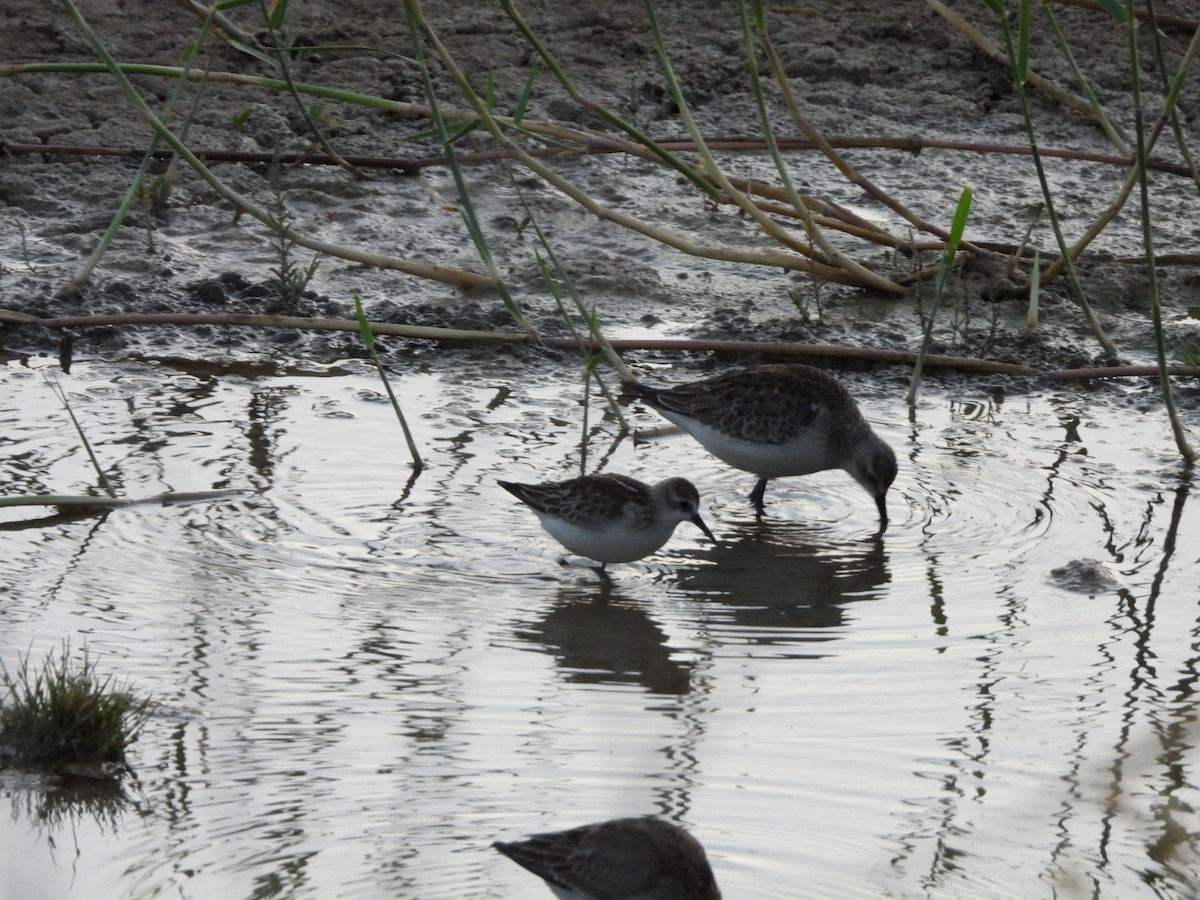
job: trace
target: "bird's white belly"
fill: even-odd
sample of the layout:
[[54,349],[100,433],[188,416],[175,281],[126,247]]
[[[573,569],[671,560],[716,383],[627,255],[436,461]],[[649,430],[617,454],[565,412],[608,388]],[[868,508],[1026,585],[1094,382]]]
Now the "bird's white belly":
[[658,550],[671,536],[675,526],[656,525],[644,530],[631,527],[623,520],[603,529],[584,528],[557,518],[538,514],[546,531],[571,552],[602,563],[622,563],[640,559]]
[[819,429],[805,429],[798,435],[783,443],[771,444],[746,441],[723,434],[698,421],[663,411],[663,415],[683,428],[712,454],[733,467],[767,478],[805,475],[837,467],[837,463],[830,456],[824,431]]

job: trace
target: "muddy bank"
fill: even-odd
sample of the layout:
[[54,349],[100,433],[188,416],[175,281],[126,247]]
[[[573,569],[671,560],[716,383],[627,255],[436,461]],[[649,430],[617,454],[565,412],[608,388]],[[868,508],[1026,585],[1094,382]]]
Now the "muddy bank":
[[[273,284],[280,262],[277,240],[260,224],[234,214],[210,187],[184,166],[163,204],[137,203],[88,285],[63,291],[109,222],[133,176],[136,161],[25,154],[0,158],[4,307],[41,317],[130,313],[260,313],[349,318],[356,293],[376,321],[490,330],[514,328],[511,316],[491,289],[462,289],[331,257],[322,257],[307,290],[285,302]],[[909,349],[916,343],[931,289],[915,283],[900,297],[837,285],[817,285],[807,275],[686,255],[591,215],[541,181],[488,162],[467,168],[468,188],[502,275],[536,327],[554,335],[565,330],[536,263],[537,242],[521,210],[525,201],[608,334],[831,343]],[[770,12],[772,38],[808,117],[827,134],[909,136],[1020,145],[1024,140],[1009,76],[924,4],[827,2]],[[1132,204],[1081,260],[1081,278],[1117,351],[1102,351],[1061,279],[1044,289],[1038,331],[1027,333],[1024,301],[991,299],[1009,282],[1005,255],[983,252],[966,264],[940,316],[936,350],[1046,369],[1150,360],[1146,269],[1124,260],[1140,252],[1140,230]],[[283,212],[294,227],[332,243],[483,272],[459,214],[457,189],[445,167],[425,167],[415,176],[375,171],[359,179],[335,167],[218,163],[216,175],[256,202]],[[683,134],[677,110],[664,87],[641,3],[580,3],[525,8],[530,23],[575,79],[580,90],[661,139]],[[857,150],[846,155],[865,175],[930,221],[946,224],[963,185],[976,191],[969,239],[1016,247],[1040,197],[1028,158],[930,149],[917,156],[896,151]],[[424,100],[402,9],[380,19],[374,4],[311,2],[298,7],[288,35],[294,44],[330,48],[293,57],[296,79],[411,103]],[[0,103],[9,144],[145,147],[150,132],[106,75],[51,74],[7,76]],[[702,130],[711,136],[761,132],[744,68],[737,24],[726,3],[665,4],[659,15],[674,67]],[[731,206],[710,207],[674,174],[650,162],[617,155],[556,159],[553,167],[606,205],[714,247],[763,246],[757,227]],[[75,328],[76,353],[162,355],[211,361],[265,355],[328,361],[363,354],[355,334],[201,327]],[[311,145],[308,128],[285,93],[212,82],[201,94],[186,140],[196,148],[298,153]],[[533,51],[500,8],[429,3],[425,15],[471,79],[493,82],[497,108],[512,108],[528,76]],[[92,25],[116,59],[175,65],[200,23],[161,3],[139,11],[87,11]],[[312,109],[339,153],[415,159],[437,151],[435,144],[405,140],[430,124],[345,103],[324,102]],[[94,55],[65,13],[56,6],[18,0],[6,6],[2,43],[5,62],[94,61]],[[1108,110],[1127,115],[1131,107],[1122,31],[1099,13],[1067,8],[1057,11]],[[1112,200],[1123,173],[1112,166],[1051,159],[1048,163],[1064,226],[1074,238]],[[1194,186],[1180,176],[1158,173],[1153,181],[1157,251],[1188,254],[1198,234]],[[858,191],[813,152],[787,157],[800,189],[831,200],[905,237],[908,225]],[[1034,93],[1034,110],[1045,145],[1094,152],[1114,152],[1087,117]],[[1186,260],[1160,270],[1168,328],[1182,342],[1195,330],[1186,310],[1200,304],[1200,272]],[[531,91],[527,118],[590,128],[602,123],[543,72]],[[915,261],[839,237],[839,247],[886,277],[905,278]],[[274,72],[228,44],[210,40],[199,63],[215,71]],[[54,353],[58,333],[28,326],[3,334],[10,353]],[[764,154],[722,155],[730,174],[777,181]],[[1049,41],[1039,36],[1034,45],[1037,70],[1066,86],[1070,76]],[[160,113],[174,84],[169,79],[138,76],[134,82]],[[1182,128],[1193,141],[1199,89],[1194,76],[1185,84]],[[441,350],[413,341],[389,341],[386,350],[432,356]],[[248,35],[267,37],[260,21],[242,9],[233,21]],[[1189,35],[1167,28],[1168,69]],[[793,134],[779,96],[771,93],[774,119],[784,134]],[[964,15],[1000,39],[976,5],[959,4]],[[444,102],[459,102],[448,75],[435,72]],[[1031,240],[1047,257],[1055,245],[1042,224]],[[491,146],[474,132],[461,141],[467,151]],[[295,247],[292,260],[304,268],[313,254]],[[507,348],[535,360],[543,350]],[[1149,83],[1160,76],[1146,52]]]

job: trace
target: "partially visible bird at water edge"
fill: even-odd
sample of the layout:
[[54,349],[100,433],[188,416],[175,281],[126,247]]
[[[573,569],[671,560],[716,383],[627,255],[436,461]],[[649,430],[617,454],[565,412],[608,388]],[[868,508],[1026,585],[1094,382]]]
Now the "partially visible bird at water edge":
[[524,484],[502,481],[497,482],[532,509],[545,530],[569,551],[600,563],[602,573],[607,564],[636,561],[663,547],[681,521],[694,523],[713,543],[717,541],[699,514],[700,496],[694,485],[684,478],[672,477],[650,485],[623,475],[602,474],[584,476],[566,481],[537,484]]
[[542,879],[560,900],[720,900],[721,894],[701,843],[679,826],[655,817],[613,819],[558,832],[538,834],[520,842],[494,842],[493,847]]
[[820,369],[798,364],[777,364],[736,371],[677,386],[657,388],[637,382],[626,382],[624,392],[641,398],[658,413],[684,430],[715,456],[730,465],[759,476],[750,498],[761,515],[767,481],[777,477],[806,475],[830,469],[844,469],[872,496],[879,512],[881,534],[888,526],[886,495],[897,474],[896,454],[869,426],[851,395],[836,379]]

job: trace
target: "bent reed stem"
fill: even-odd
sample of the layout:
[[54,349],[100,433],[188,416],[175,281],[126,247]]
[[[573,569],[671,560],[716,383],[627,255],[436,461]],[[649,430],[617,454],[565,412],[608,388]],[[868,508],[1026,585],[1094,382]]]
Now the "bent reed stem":
[[332,256],[452,284],[459,287],[478,287],[492,284],[492,279],[479,274],[425,262],[411,261],[339,246],[307,236],[277,221],[269,212],[225,184],[157,117],[117,64],[72,0],[62,0],[74,21],[136,111],[163,141],[179,154],[208,185],[237,210],[244,212],[284,238],[312,250]]

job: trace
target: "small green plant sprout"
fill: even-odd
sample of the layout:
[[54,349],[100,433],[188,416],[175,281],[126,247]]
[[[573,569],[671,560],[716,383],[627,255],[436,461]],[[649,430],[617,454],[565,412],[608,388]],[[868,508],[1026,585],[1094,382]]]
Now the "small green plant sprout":
[[821,281],[811,278],[807,284],[794,284],[788,287],[787,294],[801,322],[806,324],[812,321],[812,309],[816,309],[816,321],[820,324],[823,320],[823,305],[821,295]]
[[100,676],[95,660],[84,647],[78,662],[72,662],[69,642],[64,642],[59,651],[48,654],[39,671],[33,669],[29,653],[19,659],[13,672],[0,662],[0,763],[82,777],[114,778],[129,770],[124,754],[139,734],[154,701],[133,691],[128,684],[115,682],[112,676]]
[[315,274],[320,262],[316,253],[307,265],[300,264],[295,258],[296,244],[289,236],[291,218],[285,204],[277,170],[272,179],[273,205],[272,245],[278,264],[270,270],[272,277],[268,283],[276,291],[281,302],[288,309],[295,309]]
[[1194,344],[1180,342],[1176,347],[1176,354],[1182,364],[1189,366],[1200,368],[1200,343]]

